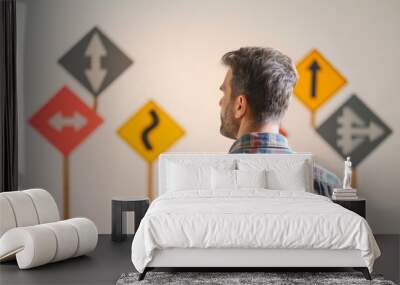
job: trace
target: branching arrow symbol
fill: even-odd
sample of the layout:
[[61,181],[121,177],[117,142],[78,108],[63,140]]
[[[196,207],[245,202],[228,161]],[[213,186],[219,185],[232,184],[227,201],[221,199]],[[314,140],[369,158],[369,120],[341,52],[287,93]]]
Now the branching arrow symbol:
[[384,130],[378,125],[370,120],[368,124],[361,119],[351,108],[345,107],[341,116],[337,118],[337,122],[340,127],[337,130],[337,134],[339,137],[337,144],[342,150],[345,155],[349,154],[362,143],[367,139],[372,142],[380,137],[384,134]]

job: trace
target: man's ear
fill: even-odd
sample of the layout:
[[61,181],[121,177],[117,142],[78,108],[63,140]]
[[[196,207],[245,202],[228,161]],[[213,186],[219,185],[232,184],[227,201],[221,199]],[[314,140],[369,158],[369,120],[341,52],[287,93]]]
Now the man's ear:
[[241,119],[246,113],[248,107],[247,104],[247,100],[245,96],[244,95],[240,95],[236,97],[234,107],[234,115],[235,119]]

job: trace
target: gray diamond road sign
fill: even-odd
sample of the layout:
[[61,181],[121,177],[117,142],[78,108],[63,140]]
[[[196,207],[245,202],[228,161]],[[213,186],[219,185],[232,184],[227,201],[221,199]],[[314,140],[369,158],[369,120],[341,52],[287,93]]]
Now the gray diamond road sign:
[[79,41],[64,55],[59,59],[59,63],[74,77],[95,96],[97,96],[107,87],[125,70],[134,62],[129,58],[99,29],[96,26]]
[[318,133],[344,158],[350,155],[353,166],[356,166],[384,140],[392,133],[391,129],[368,108],[356,95],[352,95],[349,99],[328,118],[317,130]]

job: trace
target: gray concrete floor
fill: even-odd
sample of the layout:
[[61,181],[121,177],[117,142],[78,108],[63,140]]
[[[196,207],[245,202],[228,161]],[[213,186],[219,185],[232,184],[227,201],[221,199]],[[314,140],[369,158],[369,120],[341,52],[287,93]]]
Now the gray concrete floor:
[[15,261],[0,264],[0,285],[17,284],[115,284],[122,273],[127,272],[131,272],[135,270],[130,259],[130,251],[132,238],[120,243],[112,242],[110,235],[99,235],[99,240],[96,250],[86,256],[79,257],[27,270],[19,270]]
[[[0,264],[0,285],[17,284],[115,284],[121,274],[125,272],[130,272],[135,271],[130,259],[130,248],[132,238],[128,238],[126,241],[119,243],[112,242],[110,235],[100,235],[98,245],[95,251],[88,255],[28,270],[19,270],[15,261]],[[376,239],[382,251],[382,256],[376,261],[375,265],[374,272],[384,274],[385,278],[393,281],[399,284],[400,274],[400,235],[376,235]]]
[[400,235],[374,235],[381,251],[381,256],[376,261],[374,267],[375,272],[383,274],[386,279],[391,280],[397,284],[400,284]]

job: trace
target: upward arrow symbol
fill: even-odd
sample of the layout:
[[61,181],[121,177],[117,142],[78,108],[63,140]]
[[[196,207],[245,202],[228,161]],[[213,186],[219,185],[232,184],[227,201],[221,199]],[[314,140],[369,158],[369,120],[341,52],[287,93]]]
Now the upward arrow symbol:
[[317,79],[317,73],[320,69],[320,67],[316,60],[315,59],[309,67],[310,70],[312,74],[311,83],[311,96],[312,98],[316,98],[317,94],[316,95]]
[[102,85],[104,79],[107,73],[107,70],[101,67],[101,58],[107,55],[107,51],[104,46],[97,32],[93,34],[93,35],[89,43],[85,52],[85,56],[88,56],[90,59],[90,68],[85,70],[85,74],[93,90],[93,91],[97,93]]

